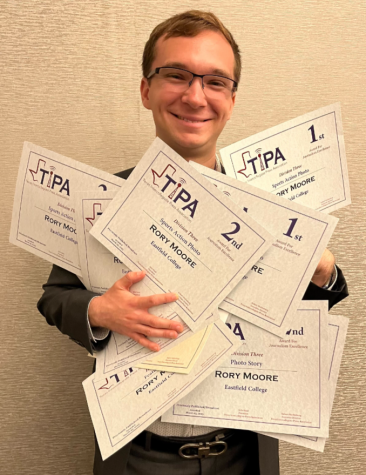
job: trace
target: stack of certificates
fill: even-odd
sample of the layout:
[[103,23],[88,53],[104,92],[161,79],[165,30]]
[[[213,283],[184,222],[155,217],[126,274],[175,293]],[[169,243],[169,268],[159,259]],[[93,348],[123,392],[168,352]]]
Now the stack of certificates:
[[125,336],[113,333],[105,349],[97,354],[96,372],[83,383],[98,442],[104,459],[113,454],[159,418],[165,422],[251,430],[321,451],[329,434],[329,421],[348,323],[345,317],[329,315],[325,301],[301,300],[338,221],[327,213],[351,203],[339,105],[335,104],[243,140],[220,151],[226,175],[184,160],[157,137],[126,181],[37,146],[25,142],[18,179],[10,240],[15,244],[78,275],[88,290],[103,293],[128,271],[144,270],[147,276],[130,290],[141,296],[167,292],[178,293],[178,301],[149,309],[152,314],[183,323],[184,330],[176,340],[154,339],[162,350],[154,353]]

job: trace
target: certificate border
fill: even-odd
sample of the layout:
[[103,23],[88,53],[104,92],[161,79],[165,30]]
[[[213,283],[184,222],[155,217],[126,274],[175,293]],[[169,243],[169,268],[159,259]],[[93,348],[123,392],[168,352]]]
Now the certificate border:
[[[214,365],[218,358],[217,358],[207,366],[200,371],[200,372],[188,385],[184,385],[182,389],[171,399],[158,407],[160,408],[146,420],[142,423],[145,424],[149,419],[153,418],[156,414],[160,412],[162,408],[171,403],[175,399],[179,397],[182,391],[184,391],[194,383],[200,376],[202,372],[206,372],[213,365]],[[93,379],[93,387],[98,403],[100,411],[110,443],[110,446],[113,447],[118,444],[131,435],[131,431],[126,435],[117,441],[118,442],[113,443],[112,440],[119,436],[125,429],[121,431],[117,434],[112,437],[110,434],[100,402],[95,386]],[[224,337],[230,344],[230,347],[225,350],[224,354],[227,354],[234,345],[221,329],[215,325],[217,329]],[[141,371],[150,371],[148,370],[142,369]],[[181,376],[188,376],[186,375],[178,374]],[[224,356],[221,355],[217,357]],[[134,432],[137,430],[136,428]],[[156,372],[155,370],[152,371]]]
[[[328,378],[328,382],[330,380],[331,372],[331,371],[333,364],[334,356],[337,345],[338,337],[339,335],[340,325],[329,323],[328,324],[329,326],[333,326],[337,327],[337,332],[331,361]],[[297,435],[297,437],[303,438],[311,441],[316,443],[322,437],[309,437],[305,436]]]
[[[83,224],[82,225],[84,237],[85,247],[85,256],[87,272],[87,277],[89,281],[90,285],[90,287],[95,287],[92,285],[92,281],[90,275],[89,268],[89,264],[87,248],[87,233],[90,234],[90,232],[86,230],[84,220],[85,220],[84,211],[84,202],[87,201],[108,201],[112,202],[113,198],[82,198],[82,206],[81,204],[82,216]],[[98,293],[100,292],[95,292],[95,290],[93,290],[93,292]]]
[[43,155],[33,150],[29,150],[29,154],[26,163],[26,170],[24,174],[23,185],[22,185],[20,202],[19,207],[19,211],[17,214],[17,225],[15,239],[23,245],[29,247],[49,256],[53,259],[74,268],[79,271],[82,269],[56,256],[37,247],[35,248],[29,245],[25,242],[19,239],[18,240],[20,222],[20,218],[22,211],[23,195],[27,178],[27,173],[29,169],[29,164],[31,157],[32,153],[40,157],[44,158],[53,162],[59,164],[63,167],[67,167],[85,175],[88,175],[94,178],[100,179],[100,181],[112,184],[114,186],[121,188],[121,186],[117,185],[112,182],[87,172],[84,172],[77,168],[67,164],[45,155]]
[[[208,424],[211,419],[229,421],[248,423],[256,424],[271,425],[285,426],[294,427],[303,427],[307,429],[320,429],[321,423],[321,360],[321,309],[298,309],[298,311],[314,311],[318,313],[319,327],[319,385],[319,415],[318,426],[300,425],[289,424],[277,422],[269,422],[245,420],[241,420],[224,417],[212,417],[196,416],[192,415],[180,414],[175,413],[175,404],[172,409],[172,414],[177,417],[188,417],[198,419],[207,419]],[[260,429],[260,431],[269,432],[264,429]]]
[[[238,178],[233,162],[232,155],[242,150],[253,146],[258,143],[276,136],[283,133],[312,121],[317,120],[323,117],[330,115],[334,115],[335,128],[337,133],[338,153],[339,151],[340,166],[342,179],[344,199],[340,199],[324,207],[320,207],[316,209],[322,211],[337,204],[341,203],[347,200],[346,194],[346,190],[344,180],[344,176],[342,162],[342,157],[340,149],[338,130],[337,118],[336,114],[336,110],[333,111],[310,119],[281,131],[268,136],[249,145],[242,147],[237,150],[230,152],[230,159],[233,171],[237,180]],[[246,181],[245,183],[250,184]]]
[[[119,206],[100,232],[101,235],[115,248],[120,252],[131,262],[137,267],[141,267],[137,264],[110,240],[105,234],[105,230],[129,198],[140,182],[148,172],[158,158],[160,154],[163,154],[168,160],[174,164],[187,175],[210,195],[255,234],[259,237],[262,242],[258,248],[253,253],[236,273],[225,285],[220,291],[197,316],[196,318],[189,314],[185,308],[180,305],[179,300],[174,303],[195,323],[201,317],[224,290],[241,271],[241,269],[247,265],[247,263],[260,249],[267,241],[255,231],[249,224],[244,222],[242,218],[239,217],[215,196],[193,177],[189,172],[185,170],[170,157],[161,150],[160,149],[154,159],[148,163],[146,171],[142,173],[140,178]],[[165,289],[156,282],[148,275],[146,275],[153,283],[165,293]]]
[[291,299],[288,307],[282,318],[281,322],[279,324],[270,321],[265,318],[239,306],[231,302],[224,299],[225,304],[239,309],[256,317],[262,320],[279,328],[282,326],[284,319],[285,319],[292,304],[299,287],[302,283],[311,261],[323,237],[329,226],[329,223],[318,218],[306,215],[305,213],[291,209],[286,203],[286,200],[284,200],[284,204],[275,203],[269,199],[259,196],[255,194],[232,185],[218,179],[214,178],[209,175],[205,175],[203,172],[202,175],[211,181],[212,180],[216,181],[224,185],[234,189],[270,203],[276,206],[287,209],[296,214],[304,216],[309,219],[317,221],[326,225],[320,237],[318,242],[315,247],[314,251],[306,267],[303,275],[300,282],[295,291]]

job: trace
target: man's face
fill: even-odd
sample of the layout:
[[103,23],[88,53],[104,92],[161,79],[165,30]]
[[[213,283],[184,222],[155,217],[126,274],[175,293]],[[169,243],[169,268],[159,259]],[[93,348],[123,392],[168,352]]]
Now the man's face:
[[[195,78],[189,88],[184,92],[173,91],[156,75],[150,79],[150,85],[144,77],[141,83],[141,94],[143,105],[153,113],[157,136],[184,157],[192,158],[215,153],[217,139],[231,115],[235,100],[235,92],[208,99],[203,91],[200,78]],[[175,37],[165,40],[161,36],[156,45],[156,57],[152,65],[151,71],[158,67],[171,66],[183,68],[198,74],[220,74],[233,79],[235,62],[232,48],[222,34],[208,30],[194,37]]]

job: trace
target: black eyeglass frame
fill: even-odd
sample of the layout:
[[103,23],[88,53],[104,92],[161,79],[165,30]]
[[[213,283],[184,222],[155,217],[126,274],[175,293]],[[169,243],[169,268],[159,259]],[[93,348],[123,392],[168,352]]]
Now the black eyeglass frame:
[[162,66],[164,67],[159,67],[150,72],[146,79],[151,79],[153,75],[158,74],[161,69],[172,69],[187,72],[193,75],[192,80],[188,83],[190,88],[194,78],[197,77],[201,78],[202,89],[204,90],[205,85],[204,87],[203,79],[205,76],[216,77],[225,79],[229,80],[233,83],[233,87],[231,90],[232,93],[237,91],[238,86],[238,82],[230,78],[224,76],[213,74],[204,74],[202,75],[196,74],[188,70],[182,68],[170,66]]

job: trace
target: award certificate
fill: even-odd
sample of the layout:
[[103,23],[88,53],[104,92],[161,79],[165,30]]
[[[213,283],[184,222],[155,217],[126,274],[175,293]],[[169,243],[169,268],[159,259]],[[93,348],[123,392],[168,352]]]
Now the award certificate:
[[78,237],[75,222],[74,194],[78,190],[117,190],[124,184],[123,179],[71,159],[25,141],[21,158],[17,181],[13,208],[10,238],[10,242],[77,275],[81,276],[78,252]]
[[[328,315],[328,322],[329,354],[329,371],[328,376],[330,387],[330,414],[333,405],[337,382],[346,336],[349,318],[333,315]],[[325,444],[327,439],[322,437],[299,436],[293,435],[269,433],[262,433],[265,435],[321,452],[324,451]]]
[[280,336],[284,336],[287,328],[295,316],[303,296],[338,221],[335,217],[311,209],[305,206],[284,199],[199,165],[192,164],[200,173],[243,209],[276,238],[270,249],[259,260],[220,305],[225,310]]
[[[148,359],[159,358],[160,364],[165,364],[167,372],[178,370],[182,372],[189,371],[206,339],[195,339],[183,349],[184,353],[178,348],[180,343],[192,336],[192,332],[173,309],[167,304],[149,309],[151,314],[164,318],[173,319],[182,324],[184,329],[177,339],[149,338],[162,348],[158,353],[153,352],[129,337],[115,333],[112,334],[107,346],[104,350],[97,352],[97,363],[96,368],[97,374],[102,376],[116,370],[122,371]],[[90,234],[90,231],[115,196],[115,192],[104,192],[99,190],[90,192],[77,192],[75,202],[75,215],[79,236],[78,243],[80,263],[84,284],[88,290],[101,294],[105,292],[119,279],[129,271],[125,265]],[[138,296],[149,296],[160,292],[159,288],[150,280],[147,285],[145,278],[131,287],[130,292]],[[217,311],[211,314],[205,323],[213,322],[219,318]],[[168,349],[170,354],[161,356]],[[177,351],[172,350],[177,346]]]
[[157,137],[153,143],[116,196],[90,232],[96,238],[132,270],[146,270],[148,278],[163,292],[173,291],[179,295],[179,300],[170,304],[193,331],[197,330],[200,326],[270,246],[272,242],[272,236],[171,149]]
[[236,317],[230,317],[227,324],[243,343],[241,347],[232,354],[229,359],[192,392],[177,403],[162,417],[162,421],[220,427],[311,436],[327,437],[329,432],[328,349],[328,340],[327,301],[306,301],[298,312],[297,317],[287,332],[286,337],[281,339],[272,334]]
[[319,211],[329,213],[351,203],[340,104],[336,103],[294,119],[242,140],[219,151],[228,175],[269,192],[300,203]]

